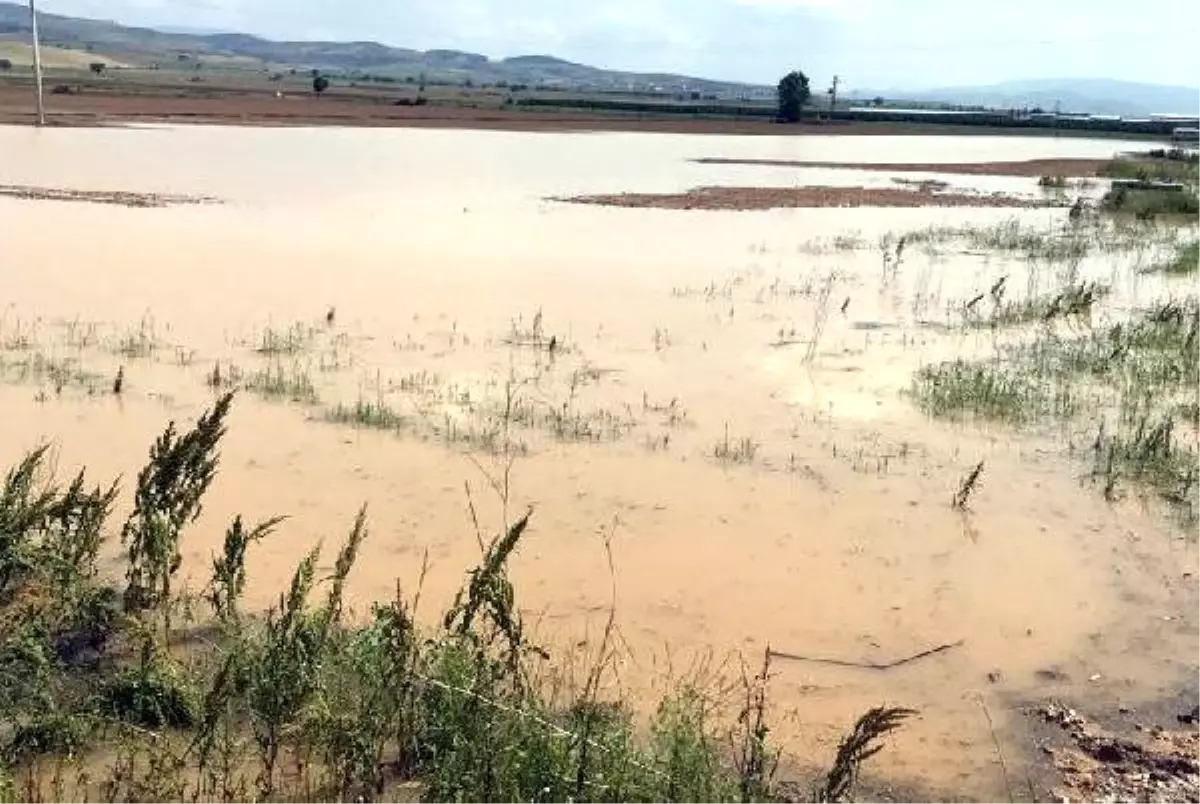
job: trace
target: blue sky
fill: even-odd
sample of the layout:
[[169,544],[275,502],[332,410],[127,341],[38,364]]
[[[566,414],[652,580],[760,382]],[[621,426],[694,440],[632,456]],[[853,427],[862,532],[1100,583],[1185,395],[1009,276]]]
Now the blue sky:
[[1140,4],[1110,0],[665,0],[209,0],[38,0],[41,10],[116,20],[131,24],[187,26],[242,31],[275,38],[312,39],[368,39],[416,49],[453,48],[500,56],[544,53],[602,67],[671,72],[766,83],[798,65],[821,87],[837,72],[850,88],[907,89],[992,83],[1010,79],[1094,77],[1200,86],[1196,33],[1200,28],[1200,1],[1164,0]]

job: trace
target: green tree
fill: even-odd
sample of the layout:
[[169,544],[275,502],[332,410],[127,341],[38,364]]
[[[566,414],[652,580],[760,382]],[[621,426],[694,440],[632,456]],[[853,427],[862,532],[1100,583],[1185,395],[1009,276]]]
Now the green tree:
[[807,103],[810,97],[809,79],[805,74],[799,71],[793,71],[784,76],[778,83],[778,118],[784,122],[794,123],[800,120],[802,107]]
[[324,76],[318,75],[313,78],[312,86],[315,93],[320,94],[324,92],[329,86],[329,80]]

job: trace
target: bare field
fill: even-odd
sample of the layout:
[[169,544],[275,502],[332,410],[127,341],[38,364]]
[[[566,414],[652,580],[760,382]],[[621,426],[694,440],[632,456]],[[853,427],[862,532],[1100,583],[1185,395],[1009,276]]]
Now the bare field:
[[[577,645],[597,638],[612,605],[621,637],[620,684],[644,701],[670,677],[729,678],[766,649],[835,662],[778,659],[770,685],[775,731],[795,764],[830,755],[857,713],[884,702],[919,709],[871,768],[889,783],[958,798],[1007,796],[996,741],[1016,774],[1040,761],[1020,707],[1056,695],[1096,706],[1151,707],[1195,680],[1197,541],[1154,496],[1131,490],[1106,499],[1088,474],[1094,416],[1035,426],[928,418],[914,402],[913,376],[939,361],[995,356],[1043,325],[1061,339],[1128,319],[1143,306],[1194,292],[1187,281],[1148,271],[1190,234],[1167,227],[1122,228],[1096,219],[1070,230],[1065,209],[985,209],[993,191],[1043,197],[1022,175],[963,179],[978,205],[881,209],[872,194],[858,207],[713,212],[562,204],[547,198],[639,192],[672,196],[694,186],[744,187],[752,175],[786,193],[797,178],[825,187],[837,171],[699,163],[713,139],[639,135],[145,126],[125,129],[0,129],[1,183],[77,191],[215,197],[224,202],[153,209],[0,197],[0,464],[50,440],[58,466],[131,479],[167,420],[192,421],[223,389],[238,388],[219,476],[201,518],[184,536],[183,573],[199,589],[230,519],[289,515],[279,531],[249,552],[247,606],[271,606],[309,548],[341,537],[366,502],[372,531],[348,587],[356,613],[415,585],[428,556],[421,617],[436,617],[479,557],[471,510],[490,533],[532,506],[531,528],[513,566],[519,605],[546,645]],[[1102,159],[1120,147],[1109,142],[973,138],[728,137],[718,144],[733,162],[810,159],[817,165]],[[1091,282],[1105,287],[1057,319],[1037,308],[1029,328],[1009,327],[1004,299],[1030,303]],[[885,670],[846,665],[887,663],[944,645],[955,647]],[[611,539],[616,579],[614,599],[602,540]],[[974,467],[982,466],[962,505],[952,505]]]

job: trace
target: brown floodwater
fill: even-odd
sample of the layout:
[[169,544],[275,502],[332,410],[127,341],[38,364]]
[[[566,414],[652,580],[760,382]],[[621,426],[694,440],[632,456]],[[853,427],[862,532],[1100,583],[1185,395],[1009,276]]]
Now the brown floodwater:
[[[415,587],[425,553],[430,558],[421,612],[431,622],[479,555],[464,482],[488,531],[501,527],[505,514],[483,471],[498,477],[501,462],[483,446],[512,385],[518,404],[508,517],[534,505],[534,520],[512,568],[520,604],[545,642],[567,645],[600,633],[613,595],[602,539],[612,534],[622,682],[634,700],[705,661],[735,676],[737,654],[755,664],[764,650],[878,663],[963,639],[962,646],[886,671],[777,659],[771,686],[779,737],[795,762],[825,762],[858,713],[882,702],[921,710],[872,765],[894,781],[981,799],[1006,794],[985,708],[1015,774],[1031,752],[1018,704],[1052,695],[1135,706],[1173,692],[1196,664],[1195,541],[1150,506],[1106,503],[1055,433],[929,421],[905,397],[914,370],[932,361],[993,352],[1006,336],[958,327],[954,311],[1003,276],[1023,293],[1060,283],[1060,267],[993,255],[910,247],[898,268],[882,269],[878,238],[929,226],[1060,225],[1065,209],[791,209],[744,212],[606,208],[554,203],[549,197],[630,192],[677,193],[698,186],[890,185],[892,177],[852,171],[696,164],[697,157],[855,162],[955,162],[1104,157],[1134,145],[1077,139],[764,137],[146,126],[116,130],[0,128],[0,183],[67,190],[206,196],[223,203],[150,209],[0,196],[0,432],[0,464],[49,439],[63,472],[84,464],[97,480],[122,475],[127,494],[152,440],[170,419],[191,420],[215,398],[206,381],[216,364],[245,378],[267,368],[310,379],[319,401],[310,405],[240,394],[204,517],[186,534],[184,572],[198,589],[232,516],[291,518],[250,556],[250,605],[270,606],[305,552],[322,540],[327,560],[365,502],[372,530],[351,580],[355,608]],[[1077,272],[1115,285],[1099,320],[1165,293],[1164,281],[1133,270],[1146,253],[1088,257]],[[409,420],[401,434],[325,422],[327,408],[382,402]],[[929,175],[975,191],[1037,194],[1036,178]],[[987,467],[967,515],[948,505],[961,477],[981,460]],[[259,355],[267,331],[296,333],[290,354]],[[62,389],[43,372],[12,370],[18,363],[75,367]],[[520,347],[537,322],[557,351]],[[127,388],[119,399],[104,391],[123,364]]]

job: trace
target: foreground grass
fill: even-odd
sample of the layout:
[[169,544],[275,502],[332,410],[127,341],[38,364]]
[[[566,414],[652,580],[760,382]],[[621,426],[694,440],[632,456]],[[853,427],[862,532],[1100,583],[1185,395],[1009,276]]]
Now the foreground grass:
[[[414,620],[421,590],[373,605],[366,619],[351,621],[344,607],[344,587],[369,532],[364,508],[326,571],[319,546],[301,560],[275,605],[262,616],[242,610],[246,553],[281,527],[281,518],[250,525],[238,517],[229,526],[203,593],[196,598],[180,591],[181,535],[196,516],[219,465],[219,449],[233,397],[229,393],[184,434],[171,424],[151,448],[149,462],[137,478],[132,513],[120,524],[111,521],[118,485],[91,485],[82,472],[64,485],[46,471],[47,448],[34,451],[7,474],[0,493],[0,800],[82,799],[111,801],[370,800],[405,795],[431,800],[550,801],[771,800],[779,753],[771,747],[766,716],[769,654],[757,676],[745,677],[742,712],[726,727],[702,689],[681,685],[668,692],[644,726],[621,700],[603,695],[613,653],[611,623],[581,677],[562,674],[525,631],[506,568],[531,522],[529,513],[482,545],[484,555],[435,629],[422,629]],[[859,767],[911,711],[878,707],[865,714],[840,746],[830,771],[811,791],[817,801],[845,800],[851,795]],[[115,525],[125,552],[124,583],[103,575],[97,559]]]

